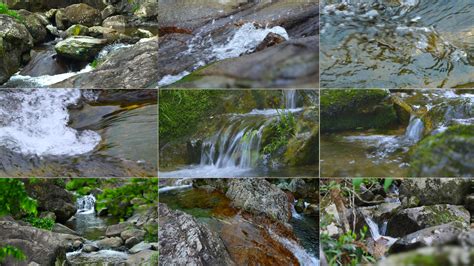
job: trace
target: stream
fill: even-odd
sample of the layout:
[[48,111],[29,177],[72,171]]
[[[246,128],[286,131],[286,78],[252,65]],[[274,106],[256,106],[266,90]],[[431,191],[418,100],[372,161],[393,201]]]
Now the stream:
[[[46,174],[56,176],[68,170],[82,176],[89,176],[86,171],[94,171],[100,168],[109,169],[112,175],[128,176],[127,171],[136,171],[137,175],[146,175],[144,172],[154,175],[157,163],[156,152],[152,147],[157,147],[156,126],[156,102],[123,105],[119,103],[105,104],[96,103],[101,92],[92,90],[66,89],[47,90],[39,89],[22,89],[10,90],[2,89],[0,93],[0,100],[5,103],[0,108],[1,119],[0,124],[0,148],[7,149],[2,154],[3,165],[0,169],[0,173],[5,173],[11,176],[20,175],[22,171],[46,175],[41,169],[48,169]],[[73,161],[82,157],[84,165],[78,165]]]
[[[411,147],[429,135],[433,135],[445,131],[448,126],[460,124],[473,124],[474,110],[474,95],[466,91],[458,92],[454,90],[421,90],[413,93],[395,93],[413,108],[415,113],[410,116],[408,126],[385,130],[347,131],[335,134],[321,134],[321,171],[323,176],[334,177],[350,176],[359,177],[374,176],[372,177],[385,176],[404,177],[408,175],[408,169],[410,165],[409,151]],[[429,121],[432,127],[428,133],[424,120]]]
[[[216,232],[224,242],[233,260],[238,263],[243,263],[250,257],[254,257],[261,263],[273,261],[285,261],[292,264],[284,254],[290,252],[300,265],[319,265],[319,241],[317,232],[318,224],[314,218],[307,217],[303,214],[294,215],[290,222],[294,234],[299,241],[296,241],[281,235],[272,229],[272,224],[267,227],[256,224],[231,206],[231,201],[219,192],[209,192],[191,187],[191,185],[183,185],[183,180],[175,180],[174,185],[159,187],[160,202],[167,204],[172,209],[178,209],[192,215],[200,222],[207,224],[211,230]],[[285,250],[279,250],[280,244]]]
[[474,59],[474,3],[469,0],[450,1],[436,0],[365,1],[353,0],[323,0],[321,4],[321,66],[321,86],[329,88],[378,87],[387,88],[468,87],[473,85]]

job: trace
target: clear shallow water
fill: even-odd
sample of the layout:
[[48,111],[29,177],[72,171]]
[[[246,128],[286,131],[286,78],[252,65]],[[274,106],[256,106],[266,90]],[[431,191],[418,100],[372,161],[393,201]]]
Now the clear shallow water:
[[381,87],[392,88],[409,87],[413,88],[432,87],[455,87],[470,86],[474,81],[474,15],[474,2],[467,0],[447,1],[441,0],[383,1],[359,1],[327,0],[321,2],[321,61],[321,87]]

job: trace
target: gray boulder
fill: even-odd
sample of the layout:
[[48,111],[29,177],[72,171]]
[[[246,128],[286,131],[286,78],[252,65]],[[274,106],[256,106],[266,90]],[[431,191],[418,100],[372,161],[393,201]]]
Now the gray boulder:
[[61,41],[55,45],[55,49],[58,54],[63,57],[79,61],[89,61],[93,60],[103,47],[107,44],[107,40],[103,39],[99,39],[91,37],[85,36],[73,36]]
[[468,194],[471,184],[470,180],[458,178],[415,178],[411,179],[404,179],[399,189],[400,191],[400,196],[409,198],[415,196],[420,200],[419,205],[448,204],[459,205],[463,203],[464,197]]

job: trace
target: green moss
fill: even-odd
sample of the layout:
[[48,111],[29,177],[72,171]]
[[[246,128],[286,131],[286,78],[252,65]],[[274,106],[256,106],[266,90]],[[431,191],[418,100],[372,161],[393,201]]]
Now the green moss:
[[403,259],[403,265],[414,265],[433,266],[438,266],[449,265],[444,262],[440,260],[437,257],[428,255],[416,254],[416,256],[407,257],[404,261]]
[[388,100],[389,92],[381,89],[348,89],[342,90],[328,89],[321,92],[320,106],[321,110],[321,130],[324,132],[359,129],[382,129],[398,124],[398,119],[394,106]]
[[445,132],[428,137],[423,140],[414,147],[411,152],[411,168],[410,173],[414,176],[459,177],[472,175],[474,162],[474,125],[456,125],[448,128]]
[[4,14],[8,16],[12,17],[20,21],[24,21],[23,17],[20,16],[16,11],[10,10],[7,4],[1,3],[0,4],[0,14]]

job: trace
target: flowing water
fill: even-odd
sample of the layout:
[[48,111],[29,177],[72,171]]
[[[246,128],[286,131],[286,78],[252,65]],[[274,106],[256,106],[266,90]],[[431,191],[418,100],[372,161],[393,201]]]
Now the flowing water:
[[386,251],[387,250],[398,240],[398,238],[388,237],[390,236],[385,236],[387,225],[387,221],[383,221],[381,226],[378,225],[372,218],[368,216],[364,216],[365,221],[368,227],[371,234],[372,239],[377,243],[381,243],[381,245],[384,245]]
[[[369,176],[380,177],[389,175],[396,177],[407,177],[410,164],[409,151],[411,147],[429,135],[434,135],[442,132],[450,126],[460,124],[474,124],[474,96],[467,91],[445,90],[420,90],[412,93],[400,93],[396,94],[413,108],[414,112],[411,116],[407,126],[389,130],[348,131],[335,134],[327,134],[321,135],[321,172],[323,176],[332,177],[350,176],[363,177]],[[431,129],[426,127],[424,120],[430,121]]]
[[321,67],[321,86],[331,88],[353,87],[416,88],[439,87],[470,87],[474,82],[474,17],[474,3],[470,0],[447,1],[443,0],[401,0],[397,1],[387,0],[376,1],[348,0],[323,0],[321,4]]
[[[284,28],[279,26],[262,28],[258,27],[252,23],[245,23],[226,39],[224,40],[217,40],[213,39],[211,31],[208,29],[204,29],[194,35],[196,36],[189,40],[187,44],[188,49],[176,56],[177,60],[185,56],[190,56],[197,57],[195,59],[196,63],[184,71],[174,75],[166,75],[159,81],[158,85],[163,86],[171,84],[178,81],[198,68],[209,64],[216,61],[220,61],[226,59],[238,57],[244,54],[253,52],[269,33],[273,33],[278,34],[288,40],[289,38],[288,34]],[[212,26],[209,28],[213,29],[216,27]]]

